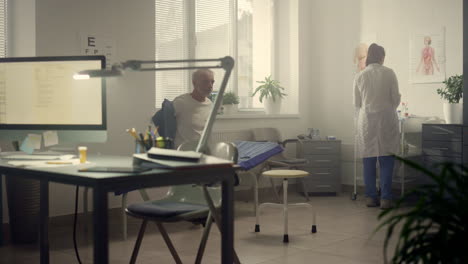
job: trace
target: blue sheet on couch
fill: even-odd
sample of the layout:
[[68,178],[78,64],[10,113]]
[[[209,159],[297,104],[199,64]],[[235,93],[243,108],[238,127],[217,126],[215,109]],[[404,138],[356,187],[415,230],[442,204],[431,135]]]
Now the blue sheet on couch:
[[235,143],[239,154],[238,165],[242,167],[243,169],[248,170],[260,164],[268,159],[273,156],[280,153],[285,149],[277,143],[271,142],[265,142],[243,141],[236,141]]

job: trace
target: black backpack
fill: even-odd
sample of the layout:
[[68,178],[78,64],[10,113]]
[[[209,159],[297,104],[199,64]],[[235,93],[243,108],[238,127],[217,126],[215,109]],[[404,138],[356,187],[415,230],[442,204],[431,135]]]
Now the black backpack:
[[164,99],[161,109],[153,115],[152,120],[155,126],[158,127],[158,131],[159,135],[165,138],[169,138],[173,140],[175,138],[176,130],[176,123],[175,110],[172,102],[167,99]]

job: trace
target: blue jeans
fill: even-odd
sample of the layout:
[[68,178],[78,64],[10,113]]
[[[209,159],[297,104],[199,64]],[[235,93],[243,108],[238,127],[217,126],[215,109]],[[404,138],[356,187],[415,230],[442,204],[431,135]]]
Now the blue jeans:
[[376,186],[376,178],[377,168],[376,170],[377,160],[378,160],[380,167],[380,181],[381,195],[381,199],[390,200],[392,199],[392,189],[391,191],[392,183],[392,177],[394,165],[394,156],[380,156],[378,157],[373,157],[363,158],[364,173],[365,193],[366,197],[369,197],[377,199],[378,197]]

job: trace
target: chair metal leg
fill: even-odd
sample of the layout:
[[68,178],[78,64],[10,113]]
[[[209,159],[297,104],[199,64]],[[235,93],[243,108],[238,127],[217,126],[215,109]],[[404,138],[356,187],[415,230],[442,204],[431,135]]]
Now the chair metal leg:
[[125,210],[127,206],[127,193],[123,193],[122,195],[121,206],[122,226],[122,230],[123,238],[125,240],[127,240],[127,215],[125,211]]
[[[207,204],[217,227],[221,233],[221,218],[219,214],[218,214],[210,195],[207,188],[204,184],[203,189],[203,193],[205,197]],[[234,262],[236,264],[240,264],[240,261],[237,254],[235,250],[233,248],[233,252]]]
[[283,241],[284,243],[288,243],[289,242],[288,231],[288,200],[287,196],[288,184],[288,179],[286,178],[284,179],[283,180],[283,207],[284,225],[284,234]]
[[250,173],[251,177],[252,176],[254,183],[253,189],[254,197],[254,212],[255,214],[258,208],[258,178],[260,176],[251,172]]
[[88,187],[84,187],[83,196],[83,207],[84,225],[84,230],[87,234],[88,230],[88,217],[89,219],[88,212]]
[[313,221],[312,228],[311,232],[314,233],[318,232],[317,231],[316,220],[316,213],[314,208],[313,210]]
[[255,232],[260,232],[259,218],[260,218],[259,204],[258,197],[258,179],[255,174],[254,177],[254,204],[256,220],[255,228]]
[[197,254],[195,262],[195,264],[200,264],[202,260],[203,255],[206,247],[206,245],[208,238],[209,232],[210,232],[213,220],[211,211],[210,211],[207,217],[202,237]]
[[140,189],[138,190],[143,200],[144,201],[148,201],[150,200],[149,196],[146,191],[146,189]]
[[306,189],[305,179],[303,178],[300,179],[302,185],[305,196],[308,202],[309,200],[310,202],[310,200],[307,188]]
[[136,261],[137,257],[141,244],[146,228],[147,222],[149,220],[143,220],[139,231],[137,239],[135,243],[134,250],[133,250],[130,262],[130,264],[134,264]]
[[[121,207],[122,227],[122,230],[123,240],[127,240],[128,236],[127,221],[127,215],[125,211],[125,210],[127,206],[127,201],[128,193],[124,193],[122,194]],[[141,196],[144,201],[148,201],[149,200],[149,196],[146,191],[145,189],[139,189],[138,191],[139,191]],[[85,192],[87,193],[87,188],[85,188]]]
[[175,261],[175,263],[180,264],[182,264],[182,262],[173,245],[171,240],[170,239],[166,230],[162,224],[163,223],[157,222],[156,223],[156,224],[163,238]]

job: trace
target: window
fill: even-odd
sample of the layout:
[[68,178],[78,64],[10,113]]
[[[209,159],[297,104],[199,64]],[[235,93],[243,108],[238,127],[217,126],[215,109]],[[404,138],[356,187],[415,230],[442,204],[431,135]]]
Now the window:
[[[276,28],[275,15],[283,16],[285,12],[274,7],[276,3],[282,10],[285,1],[289,7],[289,2],[297,0],[196,0],[189,1],[179,0],[156,0],[155,5],[155,44],[156,60],[175,59],[218,58],[228,55],[233,57],[236,61],[235,68],[229,81],[227,89],[236,92],[240,97],[240,109],[264,108],[262,104],[255,98],[251,97],[253,90],[259,85],[255,82],[261,80],[270,75],[278,79],[280,75],[289,78],[290,74],[281,74],[282,68],[275,67],[276,57],[281,56],[283,57],[291,52],[274,52],[283,46],[275,44],[275,35],[291,36],[279,30],[284,30],[284,26]],[[190,72],[179,71],[155,72],[156,94],[156,107],[159,108],[164,98],[172,99],[183,93],[190,92],[192,88]],[[215,91],[217,83],[219,85],[224,74],[223,70],[217,69],[215,73]],[[288,70],[292,67],[285,66]]]
[[6,13],[7,7],[7,0],[0,0],[0,57],[4,57],[6,56],[7,36],[7,30],[6,32],[7,26],[7,11]]

